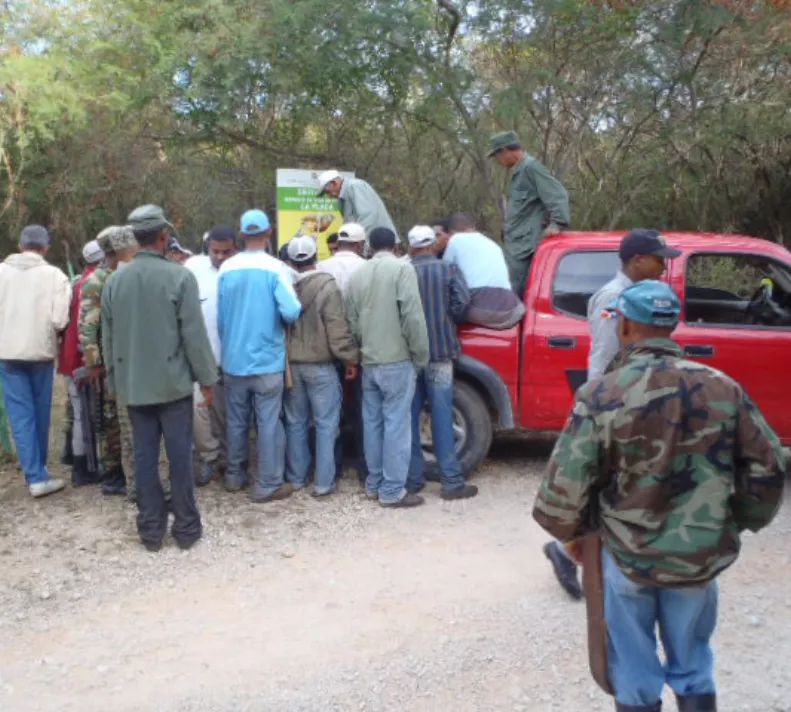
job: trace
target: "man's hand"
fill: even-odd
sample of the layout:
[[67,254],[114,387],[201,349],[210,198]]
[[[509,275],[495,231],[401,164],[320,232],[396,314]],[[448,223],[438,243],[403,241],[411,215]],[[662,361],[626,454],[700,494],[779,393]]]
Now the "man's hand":
[[210,408],[213,404],[213,386],[201,386],[200,390],[203,400],[199,407],[204,408]]
[[583,544],[581,538],[567,543],[564,546],[568,555],[576,564],[581,565],[583,562]]
[[359,370],[357,365],[346,366],[345,380],[349,381],[356,380]]
[[98,367],[87,368],[87,381],[94,385],[98,385],[101,381],[105,374],[105,370],[104,367],[98,366]]
[[561,230],[556,224],[552,223],[553,224],[548,225],[543,234],[543,238],[554,236],[560,234]]

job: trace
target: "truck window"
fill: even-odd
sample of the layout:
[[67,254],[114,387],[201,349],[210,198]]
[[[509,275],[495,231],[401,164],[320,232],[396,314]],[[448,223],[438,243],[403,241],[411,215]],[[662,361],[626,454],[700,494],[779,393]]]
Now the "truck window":
[[586,319],[588,301],[598,290],[614,277],[620,268],[620,261],[616,251],[581,251],[567,253],[559,262],[553,284],[552,302],[555,309],[566,314]]
[[764,256],[745,254],[699,254],[691,255],[686,266],[685,307],[685,321],[689,324],[713,324],[729,326],[755,326],[769,328],[791,328],[791,269],[785,264]]

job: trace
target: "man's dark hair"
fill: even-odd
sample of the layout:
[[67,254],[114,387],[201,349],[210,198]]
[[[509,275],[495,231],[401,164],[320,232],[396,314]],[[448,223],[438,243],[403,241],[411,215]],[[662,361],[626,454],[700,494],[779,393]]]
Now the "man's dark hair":
[[449,219],[445,218],[440,218],[435,220],[430,223],[431,226],[440,226],[445,233],[449,232],[450,227],[450,223]]
[[395,233],[388,228],[379,227],[372,230],[369,235],[369,243],[372,251],[393,250],[395,247],[397,239]]
[[468,212],[457,212],[452,214],[449,220],[449,232],[461,232],[476,228],[476,222],[474,216]]
[[157,228],[152,230],[140,231],[135,230],[134,233],[136,240],[141,247],[149,247],[154,244],[165,228]]
[[338,241],[339,237],[339,233],[335,231],[335,233],[330,234],[327,239],[327,245],[334,244]]
[[236,244],[237,235],[235,228],[228,225],[220,225],[212,228],[209,232],[207,239],[207,244],[211,242],[223,242],[230,241]]
[[279,248],[278,255],[278,259],[285,264],[290,265],[291,261],[289,258],[287,250],[288,244],[286,243]]

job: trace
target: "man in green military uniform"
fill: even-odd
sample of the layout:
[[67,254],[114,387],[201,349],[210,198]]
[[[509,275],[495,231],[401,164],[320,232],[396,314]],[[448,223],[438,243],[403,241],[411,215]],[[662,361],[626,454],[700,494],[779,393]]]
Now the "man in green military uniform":
[[570,215],[568,193],[561,183],[551,174],[547,168],[522,148],[517,134],[513,131],[505,131],[492,136],[489,157],[494,157],[501,166],[512,170],[506,214],[504,250],[513,289],[521,299],[525,290],[533,257],[539,243],[546,237],[557,234],[570,225]]
[[106,284],[118,264],[117,256],[112,247],[112,238],[130,230],[121,226],[111,226],[101,231],[96,239],[105,254],[105,265],[96,270],[83,286],[80,305],[79,340],[85,363],[88,379],[92,386],[103,391],[102,407],[101,456],[102,492],[107,495],[123,495],[127,494],[125,474],[122,463],[121,433],[115,397],[106,389],[106,374],[101,345],[101,299]]
[[[711,639],[716,624],[718,595],[717,576],[735,561],[740,549],[740,533],[759,530],[771,522],[782,501],[786,464],[780,441],[738,383],[717,370],[683,359],[681,348],[669,339],[680,318],[681,304],[672,289],[664,283],[648,279],[625,289],[609,309],[617,320],[622,351],[615,369],[579,389],[573,412],[555,448],[533,512],[538,523],[560,541],[569,542],[591,533],[600,533],[609,675],[619,712],[659,712],[665,683],[675,691],[680,712],[716,712]],[[658,625],[666,653],[666,665],[658,659],[655,629]]]

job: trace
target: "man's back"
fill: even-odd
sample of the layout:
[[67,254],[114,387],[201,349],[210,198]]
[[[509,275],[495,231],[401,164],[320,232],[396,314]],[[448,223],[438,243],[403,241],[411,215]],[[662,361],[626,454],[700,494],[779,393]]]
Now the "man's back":
[[605,482],[594,482],[593,509],[599,507],[605,543],[623,572],[635,580],[661,586],[697,585],[713,578],[736,560],[740,547],[739,532],[746,528],[757,530],[769,523],[781,501],[785,462],[779,441],[739,385],[727,376],[704,365],[681,359],[681,349],[669,340],[653,340],[632,347],[625,358],[623,367],[587,384],[580,391],[568,429],[557,445],[549,471],[553,485],[539,494],[541,516],[552,517],[552,488],[566,489],[582,500],[589,495],[579,489],[593,467],[609,473]]
[[0,266],[0,360],[43,361],[53,360],[57,353],[57,332],[65,328],[68,322],[71,296],[71,287],[68,277],[59,269],[47,263],[41,255],[32,252],[10,255]]
[[235,376],[248,376],[282,372],[285,368],[285,337],[282,320],[290,322],[298,318],[301,308],[284,264],[262,251],[242,252],[228,260],[221,266],[218,297],[218,326],[222,350],[222,367],[225,372]]
[[499,245],[481,233],[477,232],[458,232],[451,237],[443,256],[443,261],[456,265],[463,275],[470,290],[488,287],[511,289],[508,270],[502,250]]
[[356,253],[346,250],[339,250],[336,255],[319,263],[317,270],[331,274],[335,279],[341,292],[345,296],[347,291],[348,283],[354,273],[367,262]]

